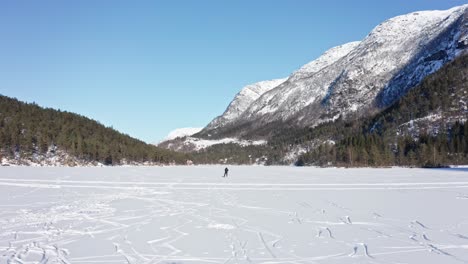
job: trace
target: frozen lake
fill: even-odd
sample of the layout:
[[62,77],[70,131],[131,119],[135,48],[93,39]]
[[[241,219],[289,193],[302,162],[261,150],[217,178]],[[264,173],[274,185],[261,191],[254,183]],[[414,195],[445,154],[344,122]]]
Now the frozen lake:
[[185,167],[65,168],[0,167],[0,263],[255,263],[468,263],[468,170],[391,169],[327,169],[284,167],[230,167],[229,178],[222,178],[224,167],[216,166]]

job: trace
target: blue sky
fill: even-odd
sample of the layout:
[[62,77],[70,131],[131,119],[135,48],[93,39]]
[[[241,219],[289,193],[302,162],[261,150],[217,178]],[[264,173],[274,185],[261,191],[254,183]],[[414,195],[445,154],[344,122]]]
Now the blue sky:
[[390,1],[358,0],[353,1],[249,0],[223,1],[218,0],[126,1],[109,0],[51,1],[6,0],[0,2],[0,94],[45,106],[78,113],[97,120],[120,131],[148,142],[158,141],[175,128],[204,126],[213,118],[222,113],[235,94],[245,85],[262,80],[285,77],[302,65],[317,57],[328,48],[364,38],[376,25],[394,16],[420,10],[445,9],[466,3],[466,0],[394,0]]

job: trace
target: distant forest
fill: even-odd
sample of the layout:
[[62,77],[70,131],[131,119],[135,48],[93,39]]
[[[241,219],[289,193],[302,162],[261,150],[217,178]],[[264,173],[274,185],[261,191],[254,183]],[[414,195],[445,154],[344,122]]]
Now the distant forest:
[[41,107],[33,103],[32,104],[21,102],[15,99],[0,95],[0,155],[7,157],[14,157],[18,155],[22,157],[28,157],[34,154],[48,153],[50,146],[55,146],[59,149],[65,151],[69,154],[86,161],[96,161],[108,165],[119,164],[123,161],[132,162],[143,162],[166,163],[172,162],[181,163],[185,162],[186,158],[184,154],[176,153],[150,145],[114,130],[86,117],[72,113]]

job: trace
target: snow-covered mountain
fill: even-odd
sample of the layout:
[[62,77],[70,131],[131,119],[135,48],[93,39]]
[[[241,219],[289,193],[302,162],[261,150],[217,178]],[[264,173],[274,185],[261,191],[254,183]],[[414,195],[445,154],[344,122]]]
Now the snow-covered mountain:
[[263,81],[259,82],[245,86],[234,98],[225,111],[222,115],[216,118],[207,125],[206,129],[211,130],[229,124],[234,121],[241,116],[248,107],[262,95],[267,92],[276,87],[287,80],[285,79],[273,79],[275,80]]
[[219,116],[196,136],[209,138],[266,136],[264,128],[269,125],[286,123],[301,127],[311,126],[352,115],[364,115],[370,112],[384,108],[399,98],[428,75],[434,72],[463,52],[467,52],[468,42],[468,4],[443,11],[422,11],[396,17],[382,23],[372,30],[364,40],[350,43],[330,49],[317,59],[307,64],[285,79],[258,83],[244,88],[233,100],[223,115]]

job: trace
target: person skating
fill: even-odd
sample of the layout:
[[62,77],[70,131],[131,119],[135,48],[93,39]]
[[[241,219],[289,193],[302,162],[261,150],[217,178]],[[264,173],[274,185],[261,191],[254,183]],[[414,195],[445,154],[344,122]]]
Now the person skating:
[[224,171],[224,176],[222,177],[227,177],[228,175],[229,169],[226,167]]

